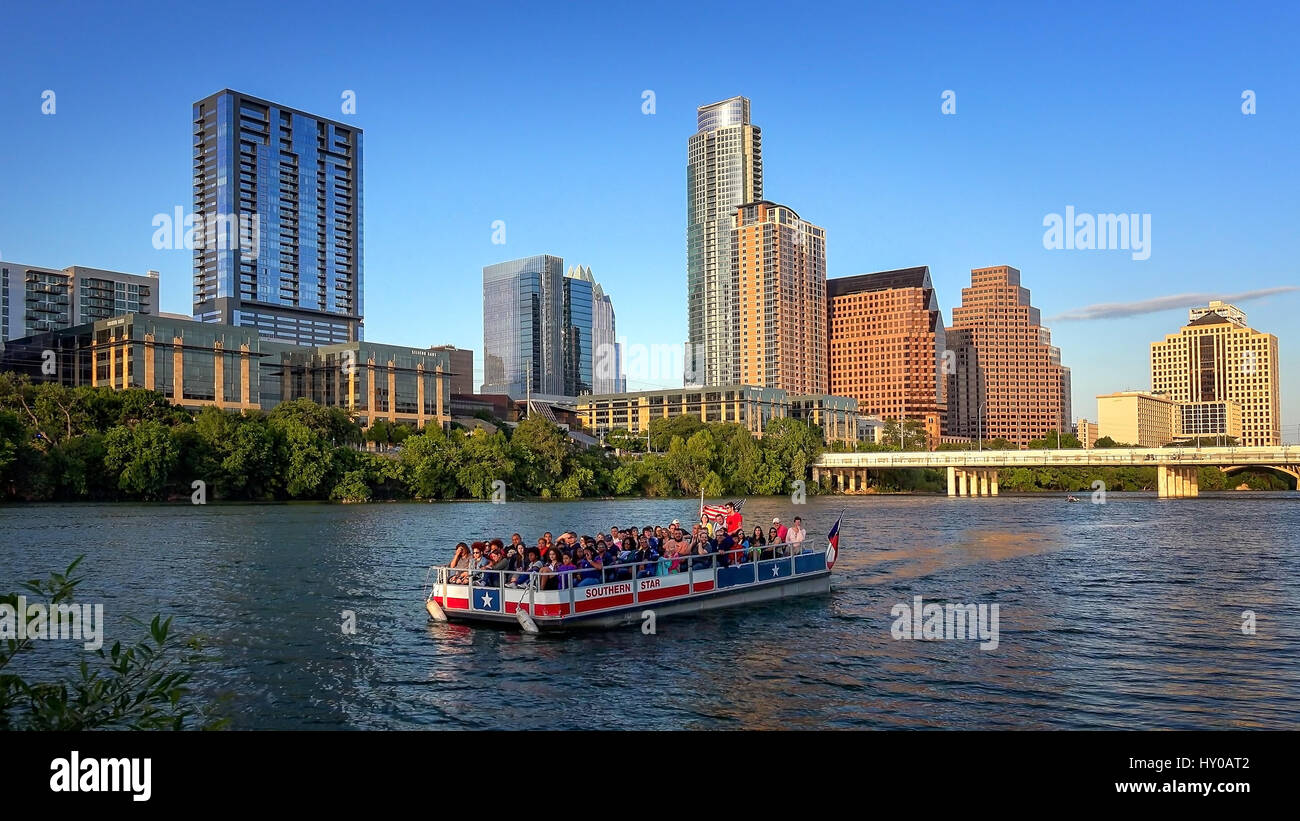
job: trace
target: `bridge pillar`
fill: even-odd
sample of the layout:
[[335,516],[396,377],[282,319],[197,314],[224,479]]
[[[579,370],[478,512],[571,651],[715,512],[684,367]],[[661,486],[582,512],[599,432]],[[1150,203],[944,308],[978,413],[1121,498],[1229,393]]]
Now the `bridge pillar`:
[[979,470],[979,496],[988,496],[990,493],[990,485],[988,471],[986,470]]
[[820,485],[820,477],[819,468],[814,466],[812,469],[812,480],[815,485]]
[[952,466],[947,466],[947,495],[954,498],[957,494],[956,473],[956,468]]
[[851,492],[855,492],[859,490],[858,479],[858,471],[855,469],[849,469],[849,489]]
[[959,475],[959,496],[969,496],[970,480],[970,476],[968,471],[964,469],[958,471]]
[[1199,472],[1197,467],[1189,467],[1185,469],[1185,497],[1191,498],[1195,498],[1199,496]]
[[990,471],[991,477],[991,496],[998,496],[999,490],[999,477],[997,469]]
[[1158,498],[1169,498],[1169,470],[1167,466],[1163,465],[1157,465],[1157,486]]

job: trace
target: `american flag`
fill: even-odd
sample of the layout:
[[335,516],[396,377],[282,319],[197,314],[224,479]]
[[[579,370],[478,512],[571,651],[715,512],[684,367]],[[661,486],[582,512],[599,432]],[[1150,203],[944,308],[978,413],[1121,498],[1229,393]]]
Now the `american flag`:
[[[714,522],[722,522],[730,512],[725,504],[722,505],[706,505],[701,508],[701,517]],[[729,503],[737,512],[741,509],[745,501],[743,498]]]

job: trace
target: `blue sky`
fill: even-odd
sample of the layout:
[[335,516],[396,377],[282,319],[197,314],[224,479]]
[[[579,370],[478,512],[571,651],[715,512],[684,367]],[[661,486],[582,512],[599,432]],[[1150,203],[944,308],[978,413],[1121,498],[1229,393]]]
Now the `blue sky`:
[[[191,103],[226,86],[363,127],[366,338],[414,347],[446,342],[482,351],[481,269],[486,264],[543,252],[589,266],[614,299],[621,334],[633,343],[678,345],[685,337],[685,148],[700,104],[744,93],[763,132],[765,195],[826,228],[830,276],[929,264],[947,322],[973,267],[1013,264],[1047,319],[1099,303],[1136,303],[1182,293],[1234,294],[1300,285],[1299,61],[1294,40],[1300,13],[1293,4],[1239,4],[1214,10],[1194,4],[826,4],[562,4],[226,4],[200,18],[172,4],[104,6],[56,3],[6,5],[6,47],[0,54],[0,257],[30,264],[161,271],[163,310],[190,313],[190,255],[151,247],[153,215],[191,206]],[[1185,307],[1123,317],[1047,323],[1073,374],[1075,416],[1094,418],[1096,393],[1149,386],[1147,345],[1186,321]],[[1069,206],[1078,212],[1151,214],[1151,256],[1142,261],[1121,250],[1047,250],[1042,219]],[[1254,326],[1280,337],[1284,437],[1300,438],[1300,382],[1296,370],[1300,290],[1240,303]],[[340,113],[342,91],[356,92],[356,115]],[[40,113],[45,89],[56,91],[56,114]],[[941,114],[943,91],[956,92],[956,114]],[[506,245],[491,244],[494,220],[506,223]],[[1241,113],[1245,89],[1255,91],[1257,114]],[[655,92],[655,114],[642,114],[642,91]]]

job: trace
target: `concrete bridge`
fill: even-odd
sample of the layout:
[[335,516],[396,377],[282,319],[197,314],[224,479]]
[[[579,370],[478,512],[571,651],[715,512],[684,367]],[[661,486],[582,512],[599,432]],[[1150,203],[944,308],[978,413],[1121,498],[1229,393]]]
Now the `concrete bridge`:
[[1219,467],[1229,474],[1251,467],[1264,467],[1300,483],[1300,446],[1258,447],[1146,448],[939,451],[825,453],[813,464],[813,480],[818,483],[825,474],[837,490],[865,489],[867,470],[922,468],[946,471],[948,496],[998,496],[998,471],[1003,468],[1062,467],[1157,467],[1157,490],[1160,498],[1184,498],[1197,496],[1199,492],[1197,469],[1202,466]]

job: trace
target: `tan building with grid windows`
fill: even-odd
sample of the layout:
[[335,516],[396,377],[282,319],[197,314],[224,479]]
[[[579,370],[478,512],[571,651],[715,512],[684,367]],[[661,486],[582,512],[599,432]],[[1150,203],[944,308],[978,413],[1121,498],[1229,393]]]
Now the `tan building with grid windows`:
[[737,283],[740,379],[742,384],[781,389],[791,394],[827,394],[826,279],[825,230],[804,220],[788,207],[760,200],[737,207],[731,241],[731,268]]
[[1120,444],[1141,447],[1161,447],[1178,437],[1181,421],[1181,410],[1179,404],[1168,397],[1143,391],[1125,391],[1097,396],[1098,408],[1097,438],[1108,437]]
[[946,329],[946,342],[953,355],[947,383],[947,434],[988,440],[1002,438],[1022,446],[1055,431],[1071,431],[1071,370],[1061,364],[1060,350],[1052,345],[1050,331],[1041,325],[1040,310],[1030,305],[1030,291],[1020,286],[1020,271],[1007,265],[972,270],[971,286],[963,289],[961,305],[953,309],[953,325]]
[[825,442],[857,443],[858,437],[858,419],[852,398],[821,395],[790,395],[779,389],[740,385],[700,387],[579,396],[576,400],[577,413],[585,430],[599,437],[617,429],[625,430],[634,435],[645,434],[652,420],[692,414],[707,423],[734,423],[743,425],[756,436],[761,437],[766,426],[774,419],[789,417],[797,418],[821,426]]
[[1232,400],[1241,407],[1241,444],[1245,446],[1276,446],[1281,444],[1281,427],[1278,340],[1276,336],[1250,328],[1240,308],[1215,300],[1205,307],[1190,309],[1188,322],[1181,330],[1150,346],[1152,390],[1184,403]]
[[1198,437],[1226,437],[1240,442],[1242,431],[1242,411],[1239,403],[1230,400],[1180,403],[1181,424],[1179,433],[1181,437],[1191,438]]
[[927,265],[918,267],[830,279],[827,284],[830,392],[835,395],[856,397],[861,414],[899,420],[916,420],[924,423],[932,448],[941,441],[946,410],[943,359],[946,346],[943,320]]

